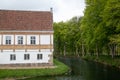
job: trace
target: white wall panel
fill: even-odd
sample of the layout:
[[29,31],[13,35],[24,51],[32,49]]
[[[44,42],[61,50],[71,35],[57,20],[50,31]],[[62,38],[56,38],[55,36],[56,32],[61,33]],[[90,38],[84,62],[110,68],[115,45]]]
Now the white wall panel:
[[1,46],[2,35],[0,35],[0,44]]
[[25,52],[25,50],[23,49],[19,49],[17,50],[16,48],[15,52]]
[[40,44],[45,45],[49,45],[50,43],[50,35],[40,35]]
[[38,52],[40,50],[36,49],[27,49],[28,52]]
[[50,52],[50,49],[42,49],[39,51],[44,52]]
[[13,50],[3,50],[3,52],[13,52]]
[[52,49],[52,53],[54,50],[55,49]]
[[53,44],[53,35],[51,35],[51,44]]
[[[3,52],[1,53],[0,54],[0,64],[13,64],[26,63],[48,63],[48,60],[51,58],[47,55],[51,54],[51,52]],[[24,54],[30,54],[30,59],[28,60],[24,60]],[[16,56],[16,60],[12,60],[11,62],[10,57],[11,54],[15,54]],[[37,54],[43,54],[43,59],[39,60],[37,60]]]
[[39,45],[39,35],[36,35],[36,45]]

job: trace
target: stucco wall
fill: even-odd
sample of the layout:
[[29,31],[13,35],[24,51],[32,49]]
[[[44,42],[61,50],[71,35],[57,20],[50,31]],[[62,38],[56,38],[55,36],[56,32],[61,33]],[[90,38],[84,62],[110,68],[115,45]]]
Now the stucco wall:
[[[1,53],[0,54],[0,64],[13,64],[26,63],[49,63],[49,61],[50,57],[48,55],[52,54],[52,52],[44,52],[30,51],[26,52],[22,51],[13,52],[9,50],[10,51],[5,51]],[[24,54],[30,54],[30,59],[28,60],[24,60]],[[16,56],[16,60],[10,60],[10,56],[11,54],[15,54]],[[43,56],[43,58],[39,60],[37,60],[37,54],[42,54]]]
[[[28,35],[26,36],[26,35],[15,35],[15,36],[14,35],[3,35],[3,39],[2,38],[0,34],[0,45],[2,43],[3,40],[3,45],[6,45],[5,42],[6,41],[6,36],[11,36],[11,45],[13,45],[15,43],[16,46],[18,43],[17,41],[19,40],[17,38],[18,36],[23,36],[23,45],[25,45],[25,43],[27,43],[27,45],[30,45],[30,38],[31,36],[35,36],[36,37],[36,45],[39,45],[39,42],[41,45],[50,45],[50,43],[53,44],[53,35],[40,35],[40,38],[39,35]],[[50,37],[50,36],[52,36]],[[26,40],[26,39],[28,39]],[[26,41],[28,41],[26,42]],[[14,38],[15,38],[15,39]],[[51,40],[50,40],[51,39]],[[51,42],[50,42],[51,41]]]
[[[47,48],[43,49],[26,49],[28,50],[22,49],[23,50],[17,49],[19,50],[15,49],[4,49],[4,48],[0,50],[0,64],[13,64],[28,63],[49,63],[50,60],[50,56],[48,55],[52,55],[52,53],[53,49],[49,50],[51,49],[45,49]],[[21,35],[17,34],[14,35],[10,34],[12,35],[2,34],[4,35],[0,34],[0,45],[6,45],[6,36],[11,36],[11,44],[9,45],[17,45],[19,46],[17,41],[18,41],[17,37],[19,36],[23,36],[23,44],[21,45],[29,45],[33,46],[30,44],[30,38],[31,36],[35,36],[36,38],[36,44],[34,45],[49,45],[51,44],[52,46],[53,42],[53,36],[52,34],[48,34],[32,35],[33,34],[29,35],[31,34],[26,35],[20,34]],[[28,60],[24,60],[24,54],[30,54],[30,59]],[[11,54],[15,54],[16,56],[16,60],[10,60],[10,56]],[[37,59],[37,54],[42,54],[43,56],[44,57],[40,60]]]

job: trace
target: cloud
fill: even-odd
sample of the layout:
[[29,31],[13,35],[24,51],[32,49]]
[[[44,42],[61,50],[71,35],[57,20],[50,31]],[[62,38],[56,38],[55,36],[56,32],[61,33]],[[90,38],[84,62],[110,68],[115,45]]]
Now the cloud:
[[58,10],[54,15],[55,18],[53,19],[58,22],[59,21],[65,21],[70,19],[74,16],[83,16],[83,13],[85,6],[84,0],[56,0],[55,4],[56,3],[57,4],[57,8]]
[[73,17],[74,16],[79,16],[77,15],[81,16],[83,15],[83,11],[85,6],[84,1],[85,0],[0,0],[0,8],[3,9],[7,9],[22,10],[36,10],[41,11],[41,10],[43,11],[50,10],[51,7],[53,7],[54,21],[57,22],[61,21],[65,21]]
[[50,4],[49,4],[51,0],[0,0],[0,8],[7,9],[12,9],[23,10],[27,10],[25,9],[30,10],[37,10],[35,9],[42,10],[46,10],[48,6],[49,8],[50,6]]

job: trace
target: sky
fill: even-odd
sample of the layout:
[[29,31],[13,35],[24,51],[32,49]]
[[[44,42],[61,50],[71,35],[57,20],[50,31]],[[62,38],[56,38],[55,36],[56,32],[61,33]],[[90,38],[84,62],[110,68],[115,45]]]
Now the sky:
[[84,15],[83,11],[84,13],[85,5],[85,0],[0,0],[0,9],[15,10],[23,10],[38,11],[50,11],[50,8],[53,8],[53,21],[55,22],[66,21],[70,19],[75,16],[82,16]]

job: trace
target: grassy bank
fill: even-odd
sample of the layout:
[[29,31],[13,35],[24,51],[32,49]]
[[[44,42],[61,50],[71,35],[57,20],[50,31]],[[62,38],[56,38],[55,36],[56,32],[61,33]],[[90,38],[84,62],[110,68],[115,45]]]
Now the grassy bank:
[[98,58],[95,56],[83,56],[85,57],[81,57],[84,59],[93,61],[101,63],[106,65],[113,66],[119,68],[120,68],[120,56],[117,56],[113,58],[110,56],[99,56]]
[[55,68],[47,69],[49,68],[43,69],[0,69],[0,79],[9,78],[14,78],[14,79],[18,78],[29,77],[44,76],[50,76],[61,75],[65,73],[69,70],[69,67],[62,63],[56,60],[54,60],[54,63],[56,67]]

